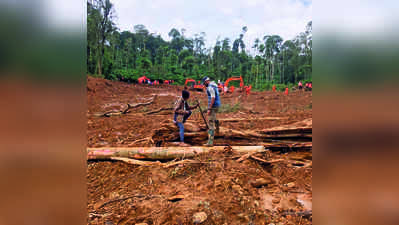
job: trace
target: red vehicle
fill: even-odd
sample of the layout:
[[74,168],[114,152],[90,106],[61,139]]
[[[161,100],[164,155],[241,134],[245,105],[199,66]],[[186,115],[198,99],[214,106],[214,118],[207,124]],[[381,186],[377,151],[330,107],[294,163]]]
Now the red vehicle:
[[199,81],[197,85],[197,82],[193,79],[188,78],[185,82],[185,86],[189,87],[192,90],[201,91],[201,92],[205,89],[204,85],[201,85]]
[[144,83],[146,83],[151,80],[145,76],[141,76],[143,77],[138,78],[138,83],[143,84]]
[[[224,85],[226,88],[227,86],[227,91],[228,89],[228,85],[230,81],[234,81],[236,80],[240,81],[240,85],[241,91],[244,87],[244,83],[242,78],[241,76],[239,77],[232,77],[227,79]],[[230,92],[234,92],[234,88],[230,88]]]

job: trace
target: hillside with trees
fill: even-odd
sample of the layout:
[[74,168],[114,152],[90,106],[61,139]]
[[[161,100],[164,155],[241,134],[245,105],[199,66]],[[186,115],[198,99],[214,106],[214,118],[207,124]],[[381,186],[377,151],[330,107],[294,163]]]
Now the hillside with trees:
[[[228,38],[219,38],[213,46],[209,48],[205,47],[206,32],[201,32],[191,37],[186,36],[184,28],[172,28],[168,34],[171,40],[166,42],[159,34],[152,33],[143,24],[134,25],[134,32],[126,31],[120,31],[115,24],[115,18],[117,14],[109,0],[88,0],[87,5],[87,73],[92,75],[114,80],[134,81],[139,77],[144,75],[152,79],[165,80],[175,80],[177,84],[183,84],[186,78],[192,78],[198,80],[205,75],[217,80],[223,81],[232,76],[242,76],[246,85],[251,85],[257,90],[270,89],[273,84],[281,87],[294,84],[301,80],[312,80],[312,20],[304,26],[304,31],[291,40],[285,40],[277,34],[266,34],[262,37],[257,38],[251,46],[246,46],[244,39],[246,33],[250,27],[243,27],[238,37],[232,40]],[[252,53],[248,50],[252,48]]]

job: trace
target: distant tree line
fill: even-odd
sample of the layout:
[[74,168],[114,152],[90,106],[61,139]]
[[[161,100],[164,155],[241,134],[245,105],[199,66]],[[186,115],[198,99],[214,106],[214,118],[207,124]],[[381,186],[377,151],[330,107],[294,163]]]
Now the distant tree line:
[[[253,46],[246,46],[243,40],[248,28],[244,26],[239,36],[232,41],[228,38],[218,39],[213,47],[206,49],[205,44],[206,33],[202,32],[191,37],[185,35],[186,30],[173,28],[169,32],[170,41],[163,40],[161,36],[150,32],[144,25],[134,25],[134,32],[126,31],[120,32],[114,23],[116,13],[111,2],[107,0],[87,0],[87,73],[115,80],[135,80],[139,77],[144,75],[152,79],[166,80],[174,80],[179,84],[183,84],[186,78],[192,78],[198,80],[205,75],[217,80],[223,81],[232,76],[242,76],[246,85],[251,85],[256,89],[270,89],[273,84],[282,85],[294,84],[301,80],[311,81],[312,77],[312,21],[308,22],[304,31],[291,40],[284,40],[278,35],[266,35],[255,40]],[[254,54],[249,54],[248,47],[253,49]]]

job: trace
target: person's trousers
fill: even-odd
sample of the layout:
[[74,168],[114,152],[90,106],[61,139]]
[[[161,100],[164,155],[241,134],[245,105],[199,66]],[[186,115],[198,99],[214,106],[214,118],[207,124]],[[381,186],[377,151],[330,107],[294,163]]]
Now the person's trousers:
[[208,144],[213,144],[214,137],[216,125],[216,113],[218,112],[218,108],[213,108],[209,110],[211,111],[210,112],[208,124],[209,128],[208,133]]
[[[177,125],[179,128],[180,141],[183,142],[184,142],[184,123],[189,117],[189,115],[190,117],[192,113],[191,111],[187,111],[189,112],[188,114],[183,116],[183,122],[177,122]],[[174,115],[174,120],[176,121],[177,118],[177,114]]]
[[[183,116],[183,123],[191,116],[192,112],[190,111],[188,111],[188,114]],[[179,115],[175,113],[174,116],[174,121],[177,121],[177,116]]]
[[179,128],[180,140],[182,142],[184,142],[184,124],[180,122],[177,123],[177,124]]

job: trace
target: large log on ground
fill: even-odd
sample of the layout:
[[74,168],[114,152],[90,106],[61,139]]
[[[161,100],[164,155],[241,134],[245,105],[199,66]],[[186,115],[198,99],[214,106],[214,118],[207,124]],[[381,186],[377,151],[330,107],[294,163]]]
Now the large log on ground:
[[[259,142],[269,142],[273,139],[302,139],[308,142],[312,137],[312,119],[308,119],[303,121],[288,125],[280,126],[259,131],[245,130],[239,130],[231,129],[221,126],[218,132],[215,133],[215,141],[222,141],[222,144],[227,144],[222,140],[229,140],[228,144],[235,145],[253,145]],[[161,128],[155,130],[151,138],[156,143],[174,142],[179,140],[179,135],[177,126],[170,120],[168,120],[161,124]],[[207,129],[203,126],[199,126],[193,123],[186,122],[185,125],[185,142],[192,144],[204,143],[208,137]]]
[[258,132],[262,134],[264,134],[266,138],[267,137],[272,137],[276,135],[291,134],[311,134],[312,132],[312,118],[310,118],[302,121],[287,125],[284,125],[276,127],[265,129]]
[[[115,157],[124,158],[138,159],[159,160],[169,160],[179,158],[191,158],[198,154],[205,153],[212,151],[222,151],[227,147],[223,146],[215,146],[213,147],[113,147],[91,148],[87,148],[87,156],[88,160],[92,160],[111,159]],[[232,146],[232,151],[240,153],[257,152],[262,152],[266,151],[263,146]]]
[[[220,140],[224,139],[233,140],[241,140],[241,145],[245,145],[245,143],[242,143],[243,140],[248,142],[247,145],[253,145],[251,142],[254,140],[261,140],[263,137],[263,135],[253,131],[247,130],[242,131],[238,130],[231,129],[223,127],[220,127],[218,132],[215,133],[215,140]],[[155,130],[151,138],[155,143],[164,142],[174,142],[179,140],[178,128],[171,120],[167,120],[167,121],[161,124],[161,128]],[[204,143],[208,138],[208,134],[205,126],[198,126],[192,123],[187,122],[184,124],[185,130],[185,135],[184,133],[185,142],[195,145],[196,144]]]

